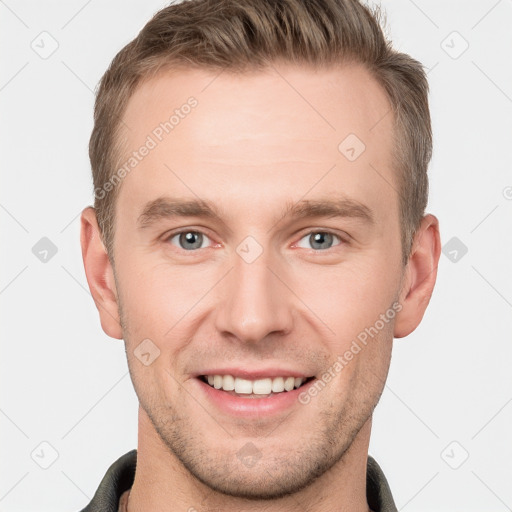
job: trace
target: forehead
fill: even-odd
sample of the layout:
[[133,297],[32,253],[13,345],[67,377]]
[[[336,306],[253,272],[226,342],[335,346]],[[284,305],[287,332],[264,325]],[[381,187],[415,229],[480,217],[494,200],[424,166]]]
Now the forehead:
[[[318,69],[276,63],[265,69],[235,73],[228,70],[213,70],[178,67],[164,70],[138,87],[130,99],[123,120],[133,136],[139,131],[149,132],[155,121],[161,122],[166,120],[192,97],[196,98],[200,106],[202,126],[206,129],[213,142],[224,135],[220,121],[230,122],[233,129],[242,128],[241,135],[256,128],[260,135],[280,132],[283,127],[290,129],[289,122],[293,119],[302,120],[294,128],[294,133],[307,135],[308,140],[317,134],[320,139],[337,132],[340,137],[347,128],[358,132],[360,137],[369,141],[379,130],[373,133],[373,129],[390,110],[388,99],[383,89],[363,66],[354,64]],[[393,116],[387,116],[386,124],[390,127]]]
[[336,193],[362,201],[381,203],[388,201],[388,214],[396,207],[396,176],[391,164],[393,119],[386,93],[364,68],[354,65],[320,70],[277,64],[263,71],[239,73],[198,69],[176,69],[163,72],[140,86],[130,100],[123,118],[125,128],[120,133],[125,152],[121,162],[125,162],[144,145],[152,147],[136,163],[123,181],[119,201],[141,211],[145,203],[162,195],[196,196],[216,202],[227,194],[249,207],[248,200],[264,208],[282,199],[293,200],[305,195]]

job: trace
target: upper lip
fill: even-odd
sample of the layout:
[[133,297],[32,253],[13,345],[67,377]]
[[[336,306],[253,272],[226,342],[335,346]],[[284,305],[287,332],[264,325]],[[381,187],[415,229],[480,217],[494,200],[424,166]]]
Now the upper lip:
[[313,376],[313,374],[286,368],[274,368],[254,369],[248,370],[241,367],[233,367],[227,368],[222,368],[209,369],[198,372],[194,375],[196,377],[208,375],[229,375],[242,378],[249,380],[254,380],[266,378],[283,377],[307,378]]

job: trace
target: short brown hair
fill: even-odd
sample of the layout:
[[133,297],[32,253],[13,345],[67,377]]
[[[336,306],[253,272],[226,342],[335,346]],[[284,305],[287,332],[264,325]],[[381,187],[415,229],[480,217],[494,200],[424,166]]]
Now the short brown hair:
[[[96,98],[93,127],[89,148],[95,191],[95,208],[103,242],[112,262],[116,199],[120,187],[115,187],[106,194],[101,187],[112,178],[120,157],[118,135],[125,109],[136,88],[162,68],[180,65],[216,70],[225,69],[240,72],[249,69],[264,68],[277,60],[316,67],[338,65],[348,61],[362,63],[387,93],[394,118],[394,158],[398,174],[403,264],[408,261],[414,235],[424,214],[428,197],[428,183],[427,170],[432,150],[432,137],[428,98],[428,82],[421,64],[406,54],[395,51],[382,32],[379,10],[373,11],[356,0],[185,0],[162,9],[147,23],[137,36],[118,53],[101,79]],[[95,190],[102,190],[101,197]]]

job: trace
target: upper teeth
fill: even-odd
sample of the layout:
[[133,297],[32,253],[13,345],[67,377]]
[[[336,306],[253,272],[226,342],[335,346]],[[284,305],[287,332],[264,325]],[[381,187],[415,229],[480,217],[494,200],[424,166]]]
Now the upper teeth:
[[285,377],[266,378],[255,380],[249,380],[237,377],[236,378],[231,375],[207,375],[207,380],[210,385],[217,389],[222,389],[229,392],[233,390],[237,393],[246,394],[258,394],[265,395],[274,392],[290,391],[298,387],[304,382],[305,378]]

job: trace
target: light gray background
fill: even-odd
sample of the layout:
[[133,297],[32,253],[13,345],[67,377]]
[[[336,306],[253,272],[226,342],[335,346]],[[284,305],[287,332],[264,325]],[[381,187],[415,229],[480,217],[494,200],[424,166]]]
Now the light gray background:
[[[79,212],[93,200],[87,148],[92,122],[94,88],[113,56],[133,37],[154,12],[165,5],[162,1],[78,0],[64,2],[0,0],[0,48],[1,162],[0,219],[2,230],[0,272],[1,342],[1,454],[0,511],[77,511],[88,503],[110,463],[136,446],[137,402],[127,370],[123,343],[105,336],[87,287],[79,245]],[[512,107],[512,0],[453,1],[389,0],[381,3],[388,13],[388,29],[396,47],[413,55],[429,69],[435,148],[431,169],[431,196],[428,210],[440,218],[443,245],[456,236],[457,252],[441,256],[437,286],[422,325],[407,338],[396,341],[388,383],[375,415],[371,451],[385,471],[400,511],[512,510],[512,379],[511,375],[512,279],[512,174],[510,168]],[[45,263],[39,260],[31,250],[42,237],[48,237],[59,251]],[[39,54],[52,50],[52,37],[59,45],[51,56]],[[469,250],[462,256],[461,243]]]

